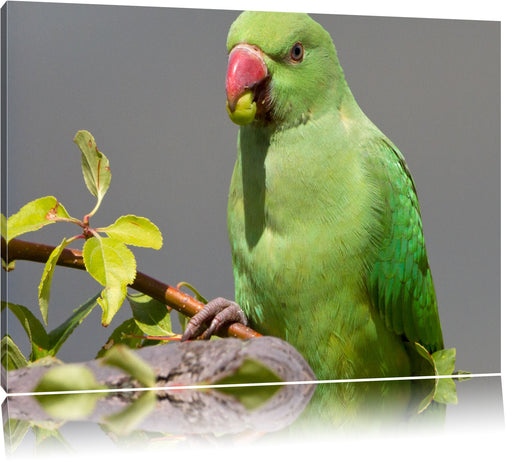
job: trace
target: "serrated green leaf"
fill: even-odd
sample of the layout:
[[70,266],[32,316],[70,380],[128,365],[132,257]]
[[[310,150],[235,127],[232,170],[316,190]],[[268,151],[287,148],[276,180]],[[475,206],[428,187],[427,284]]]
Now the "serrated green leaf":
[[136,275],[136,262],[132,252],[122,243],[112,238],[98,238],[94,237],[87,240],[83,249],[83,257],[85,266],[88,272],[101,284],[105,286],[98,301],[103,310],[102,323],[105,326],[109,325],[113,317],[119,309],[126,295],[126,288],[128,284],[132,283]]
[[40,321],[24,306],[2,301],[1,306],[2,311],[7,307],[19,320],[28,336],[32,347],[32,352],[30,357],[30,361],[34,361],[48,355],[49,338],[47,333]]
[[87,270],[101,285],[109,285],[110,278],[127,284],[133,282],[136,275],[136,264],[134,255],[124,244],[113,238],[98,238],[94,237],[86,241],[83,249],[84,261]]
[[120,344],[109,349],[102,359],[103,363],[108,365],[117,367],[123,370],[132,376],[136,380],[146,387],[154,387],[156,380],[155,373],[151,366],[134,353],[125,345]]
[[[93,373],[85,366],[68,364],[51,368],[42,377],[33,392],[38,393],[80,391],[105,389],[105,387],[98,383],[95,378]],[[39,395],[35,397],[47,413],[55,418],[64,419],[76,419],[85,417],[93,411],[96,404],[97,399],[104,395],[102,393],[75,393],[71,394],[57,394]]]
[[106,233],[109,237],[114,238],[126,244],[130,245],[160,249],[162,245],[162,236],[160,231],[156,225],[146,218],[133,215],[127,215],[121,217],[113,224],[105,228],[99,228],[98,230]]
[[156,393],[153,391],[147,391],[142,394],[125,409],[117,414],[109,416],[104,420],[109,430],[114,432],[117,435],[125,435],[133,431],[137,424],[141,422],[152,412],[156,405],[157,399]]
[[82,152],[81,161],[83,174],[86,185],[89,191],[98,199],[95,208],[89,215],[93,215],[98,208],[109,187],[111,179],[111,175],[108,158],[98,150],[94,137],[88,131],[82,130],[75,135],[74,141],[78,146]]
[[146,335],[155,336],[166,336],[171,337],[175,335],[172,331],[171,320],[166,305],[144,294],[138,294],[128,295],[128,300],[132,309],[133,318],[137,325]]
[[455,366],[456,349],[454,348],[436,351],[431,355],[435,363],[437,371],[439,375],[450,375],[453,373]]
[[17,345],[15,343],[10,336],[6,334],[2,339],[0,344],[1,358],[1,363],[4,368],[8,371],[18,369],[27,366],[28,362]]
[[6,448],[9,454],[13,454],[17,448],[24,438],[30,427],[30,423],[26,421],[14,419],[8,419],[3,428],[4,434],[4,439]]
[[7,219],[7,242],[20,235],[29,232],[36,231],[44,226],[55,222],[60,218],[71,218],[64,207],[59,203],[55,197],[51,196],[47,196],[32,201],[23,206],[18,212]]
[[456,386],[454,380],[450,378],[441,378],[438,379],[435,393],[433,399],[437,402],[444,404],[457,404],[458,401],[457,397]]
[[48,310],[51,286],[53,275],[58,260],[63,250],[69,242],[65,237],[57,247],[56,246],[50,255],[46,263],[38,289],[38,295],[39,305],[45,325],[48,325]]
[[85,319],[97,304],[97,299],[99,294],[98,294],[91,298],[74,311],[72,315],[64,322],[56,328],[49,332],[49,351],[51,355],[56,355],[62,345],[67,339],[78,325]]
[[117,327],[112,333],[103,347],[97,354],[96,358],[104,357],[107,352],[115,345],[122,344],[126,345],[132,349],[141,348],[143,341],[143,331],[138,327],[133,318],[130,318]]
[[[215,385],[234,385],[233,387],[219,388],[218,390],[226,394],[233,396],[248,410],[252,410],[258,408],[270,399],[277,391],[280,387],[279,382],[283,381],[273,371],[260,362],[250,358],[246,358],[242,364],[232,375],[215,382]],[[269,385],[250,387],[237,387],[236,384],[265,383],[270,383],[275,381],[277,385]]]

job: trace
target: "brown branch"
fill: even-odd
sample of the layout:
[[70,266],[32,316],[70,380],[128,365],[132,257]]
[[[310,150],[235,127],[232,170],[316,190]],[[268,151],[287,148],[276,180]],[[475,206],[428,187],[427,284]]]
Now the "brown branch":
[[[204,305],[192,297],[177,289],[138,271],[136,277],[130,287],[151,297],[163,303],[188,317],[192,317],[200,311]],[[7,263],[17,260],[23,260],[46,263],[54,247],[49,245],[29,242],[13,238],[8,245],[2,236],[1,243],[1,254],[3,259]],[[82,252],[75,249],[65,248],[57,261],[59,266],[85,270]],[[244,339],[262,336],[262,335],[239,323],[234,323],[226,330],[225,335]]]

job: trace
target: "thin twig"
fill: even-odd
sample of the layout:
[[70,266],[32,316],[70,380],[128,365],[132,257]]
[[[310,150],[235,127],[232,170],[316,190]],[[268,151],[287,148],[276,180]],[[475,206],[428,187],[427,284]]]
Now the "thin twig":
[[[172,286],[159,281],[141,272],[137,272],[136,278],[130,287],[151,297],[163,303],[188,317],[192,317],[200,311],[204,305],[197,300]],[[51,253],[55,247],[45,244],[29,242],[13,238],[8,245],[2,236],[1,243],[1,254],[6,264],[16,260],[22,260],[46,263]],[[75,249],[65,248],[57,261],[59,266],[85,270],[82,252]],[[224,334],[228,336],[245,339],[262,336],[262,335],[239,323],[235,323],[230,325]]]

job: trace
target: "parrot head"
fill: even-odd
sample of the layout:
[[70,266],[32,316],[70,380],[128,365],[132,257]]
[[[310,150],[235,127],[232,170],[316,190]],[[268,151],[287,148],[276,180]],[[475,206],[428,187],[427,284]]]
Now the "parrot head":
[[266,124],[275,123],[296,125],[307,121],[313,114],[317,115],[335,105],[339,106],[342,93],[340,87],[344,82],[343,75],[331,37],[320,25],[305,14],[264,12],[244,12],[233,23],[228,34],[227,45],[229,56],[226,78],[227,111],[232,121],[240,125],[245,125],[253,122]]

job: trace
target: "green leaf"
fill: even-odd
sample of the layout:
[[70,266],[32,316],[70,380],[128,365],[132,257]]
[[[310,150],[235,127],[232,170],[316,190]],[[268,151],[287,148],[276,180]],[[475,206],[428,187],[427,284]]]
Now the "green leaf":
[[98,294],[91,298],[74,311],[72,315],[63,323],[49,333],[49,346],[51,355],[56,355],[62,345],[67,339],[78,325],[85,319],[97,304],[97,299],[99,294]]
[[435,393],[433,399],[437,402],[444,404],[457,404],[458,401],[457,396],[456,388],[454,380],[450,378],[441,378],[437,381]]
[[234,385],[233,387],[219,388],[219,391],[233,396],[248,410],[252,410],[258,408],[270,399],[277,391],[281,385],[269,385],[236,387],[237,384],[265,383],[276,382],[278,383],[283,381],[273,371],[261,363],[250,358],[246,358],[242,364],[234,374],[215,383],[215,385]]
[[116,345],[109,350],[102,359],[103,363],[112,366],[118,367],[131,375],[136,380],[146,387],[154,387],[156,380],[155,373],[151,366],[134,353],[125,345]]
[[137,325],[146,335],[155,336],[164,336],[171,337],[175,335],[172,331],[171,320],[166,305],[144,294],[138,294],[128,295],[128,300],[132,309],[133,318]]
[[451,348],[437,351],[432,354],[432,357],[435,363],[437,371],[439,375],[452,375],[455,367],[456,348]]
[[152,412],[156,405],[157,399],[156,392],[148,390],[142,394],[131,404],[125,409],[119,413],[114,415],[108,416],[105,420],[109,430],[114,432],[117,435],[125,435],[133,431],[137,424],[141,422]]
[[56,247],[54,249],[47,260],[38,289],[38,295],[39,305],[45,325],[48,325],[48,310],[51,286],[54,271],[61,253],[69,242],[65,237],[60,244]]
[[123,344],[132,349],[140,348],[144,340],[143,338],[144,332],[138,327],[133,318],[130,318],[117,327],[112,333],[106,343],[98,353],[96,358],[104,357],[107,352],[115,345]]
[[[74,365],[70,364],[51,368],[43,376],[33,391],[37,393],[80,391],[106,389],[101,384],[97,383],[93,373],[86,366]],[[91,414],[95,407],[97,399],[104,395],[104,393],[72,393],[68,394],[59,394],[37,395],[36,398],[47,413],[53,417],[61,419],[77,419],[85,417]]]
[[70,217],[64,207],[59,203],[55,197],[51,196],[47,196],[35,200],[25,205],[15,214],[10,217],[7,221],[7,242],[20,235],[29,232],[36,231],[44,226],[55,222],[60,218],[68,219]]
[[126,288],[128,284],[132,283],[136,275],[136,263],[135,258],[130,250],[122,243],[112,238],[98,238],[94,237],[87,240],[83,249],[83,257],[86,269],[99,283],[105,286],[98,301],[103,310],[102,323],[105,326],[109,325],[112,319],[120,307],[127,293]]
[[82,152],[81,161],[83,174],[86,185],[89,191],[98,199],[95,208],[88,216],[94,215],[109,187],[111,179],[111,174],[109,165],[109,161],[105,155],[99,151],[93,136],[87,131],[83,130],[76,133],[74,140]]
[[32,352],[30,357],[30,361],[34,361],[40,358],[42,358],[48,355],[49,339],[46,331],[41,323],[26,307],[7,302],[1,301],[1,308],[2,310],[8,307],[18,319],[28,335],[32,348]]
[[1,237],[3,237],[7,242],[7,220],[4,214],[2,213],[0,213],[0,231]]
[[24,438],[30,427],[30,422],[14,419],[8,419],[3,428],[5,445],[8,453],[13,454],[17,448]]
[[162,245],[162,236],[160,231],[156,225],[146,218],[133,215],[127,215],[121,217],[113,224],[105,228],[99,228],[98,230],[106,233],[109,237],[114,238],[126,244],[144,247],[150,247],[156,249],[160,249]]
[[59,392],[80,391],[101,390],[106,387],[96,382],[95,376],[90,369],[83,365],[69,364],[63,364],[65,365],[55,366],[49,369],[41,378],[38,384],[33,391],[37,393]]
[[1,363],[4,368],[8,371],[18,369],[27,366],[28,363],[25,357],[10,336],[6,334],[2,339],[0,344],[1,358]]

